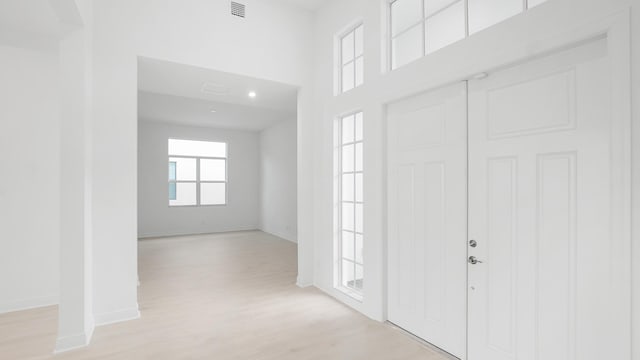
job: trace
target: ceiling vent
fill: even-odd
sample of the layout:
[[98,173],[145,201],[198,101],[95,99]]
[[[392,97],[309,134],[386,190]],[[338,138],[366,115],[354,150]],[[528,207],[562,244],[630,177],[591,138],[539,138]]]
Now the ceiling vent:
[[245,18],[245,5],[240,3],[234,2],[232,0],[231,5],[231,14],[238,17]]
[[223,85],[210,82],[206,82],[202,84],[201,91],[203,93],[218,96],[225,96],[229,94],[229,89],[225,86]]

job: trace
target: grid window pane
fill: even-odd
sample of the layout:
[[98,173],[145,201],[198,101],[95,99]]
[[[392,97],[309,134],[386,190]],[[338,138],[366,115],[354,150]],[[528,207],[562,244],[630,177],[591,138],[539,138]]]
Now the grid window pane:
[[523,11],[523,0],[468,0],[469,12],[469,32],[472,34],[482,30],[513,16]]
[[354,88],[354,80],[355,82],[354,73],[354,62],[347,63],[349,64],[343,66],[342,71],[342,91],[345,92],[350,90]]
[[176,174],[175,175],[175,180],[180,181],[197,181],[197,172],[196,159],[192,158],[170,158],[170,163],[175,163]]
[[200,205],[221,205],[226,204],[226,183],[200,183]]
[[355,271],[355,266],[353,262],[346,260],[342,260],[342,284],[343,286],[353,288]]
[[363,78],[364,76],[364,61],[363,57],[359,57],[355,62],[355,85],[356,87],[362,85],[364,80]]
[[342,177],[342,200],[345,201],[354,201],[355,199],[354,178],[354,174],[344,174]]
[[222,159],[200,159],[200,181],[226,181],[226,160]]
[[354,215],[355,217],[354,210],[354,204],[352,203],[342,203],[342,229],[345,230],[349,231],[353,231],[355,230],[354,225],[354,220],[355,222]]
[[426,43],[425,45],[426,53],[431,53],[460,40],[464,38],[466,33],[465,24],[465,10],[463,1],[459,1],[437,13],[426,20],[425,27],[425,35]]
[[422,0],[396,0],[391,5],[391,34],[394,36],[421,21],[422,15]]
[[355,265],[355,275],[354,277],[355,279],[353,287],[357,290],[362,290],[363,288],[364,275],[363,266],[359,265]]
[[345,172],[350,172],[354,171],[354,157],[355,145],[351,144],[353,145],[347,145],[342,148],[342,171]]
[[170,139],[168,141],[168,155],[181,156],[208,157],[226,157],[227,155],[226,143],[205,141],[184,140]]
[[354,233],[346,231],[342,231],[342,257],[350,260],[354,261],[356,256],[354,247],[355,245]]
[[392,64],[394,69],[411,62],[419,58],[423,55],[422,46],[423,40],[422,29],[422,25],[418,25],[392,40],[392,50],[393,54],[392,59]]
[[172,161],[170,161],[169,164],[169,179],[170,181],[174,181],[177,180],[176,169],[176,162]]
[[357,143],[355,146],[355,171],[363,171],[363,143]]
[[354,50],[355,52],[354,45],[355,47],[354,38],[354,32],[350,32],[350,33],[343,37],[341,41],[342,51],[342,64],[346,64],[354,59]]
[[354,141],[354,116],[352,115],[346,117],[342,119],[342,142],[345,143],[350,143]]
[[355,141],[362,141],[363,139],[363,114],[358,112],[355,116]]
[[363,200],[363,173],[359,173],[355,175],[355,201],[358,202],[362,202]]
[[176,183],[176,191],[175,189],[176,199],[174,200],[170,200],[170,206],[190,206],[197,205],[196,190],[196,182],[191,183]]
[[364,263],[363,262],[363,236],[360,234],[356,234],[355,237],[355,261],[360,264]]
[[355,231],[359,233],[363,233],[363,204],[355,204]]
[[355,57],[357,57],[363,55],[363,26],[361,25],[355,29]]
[[176,183],[169,183],[169,200],[177,200],[177,194]]

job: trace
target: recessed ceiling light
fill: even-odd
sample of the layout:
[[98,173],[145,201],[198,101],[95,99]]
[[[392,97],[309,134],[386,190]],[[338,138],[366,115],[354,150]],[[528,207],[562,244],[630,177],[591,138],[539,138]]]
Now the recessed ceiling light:
[[250,91],[248,94],[249,97],[252,98],[256,98],[257,95],[255,91]]
[[209,111],[212,113],[216,113],[218,111],[214,109],[213,109]]

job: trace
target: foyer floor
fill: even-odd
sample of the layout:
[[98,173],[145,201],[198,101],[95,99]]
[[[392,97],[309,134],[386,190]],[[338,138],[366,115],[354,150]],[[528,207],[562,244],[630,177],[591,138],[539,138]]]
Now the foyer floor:
[[139,258],[140,278],[139,299],[141,319],[96,328],[91,345],[86,348],[52,356],[56,335],[57,308],[51,307],[0,315],[0,359],[14,360],[23,359],[155,359],[322,360],[444,360],[448,358],[424,346],[388,325],[372,321],[314,288],[301,289],[296,286],[296,245],[271,235],[256,231],[224,234],[189,236],[144,240],[139,242]]

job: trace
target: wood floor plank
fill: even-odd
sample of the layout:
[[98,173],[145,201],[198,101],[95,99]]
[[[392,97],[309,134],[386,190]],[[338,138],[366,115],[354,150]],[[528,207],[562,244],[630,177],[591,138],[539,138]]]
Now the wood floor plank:
[[139,242],[139,259],[140,279],[139,298],[141,319],[96,328],[90,347],[52,356],[56,336],[57,308],[51,307],[0,315],[0,359],[216,359],[291,360],[444,360],[449,358],[426,347],[390,326],[370,320],[314,288],[301,289],[296,286],[297,252],[296,245],[265,233],[258,231],[143,240]]

